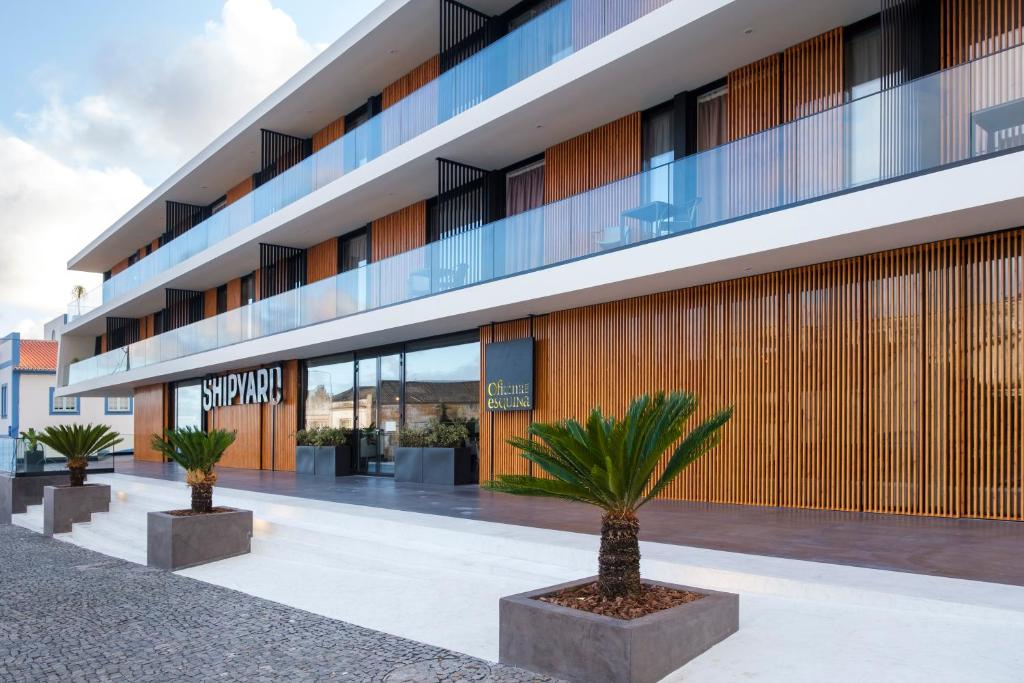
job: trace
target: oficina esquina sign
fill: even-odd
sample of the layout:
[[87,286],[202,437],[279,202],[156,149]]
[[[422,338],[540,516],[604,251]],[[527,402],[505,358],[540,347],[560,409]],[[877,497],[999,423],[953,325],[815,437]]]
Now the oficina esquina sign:
[[533,386],[534,368],[533,356],[534,342],[532,338],[487,344],[485,351],[486,372],[485,401],[486,410],[490,412],[523,411],[532,410],[534,406]]
[[209,411],[215,408],[236,405],[261,404],[265,403],[278,404],[283,398],[282,366],[277,366],[208,377],[202,381],[202,406],[204,411]]

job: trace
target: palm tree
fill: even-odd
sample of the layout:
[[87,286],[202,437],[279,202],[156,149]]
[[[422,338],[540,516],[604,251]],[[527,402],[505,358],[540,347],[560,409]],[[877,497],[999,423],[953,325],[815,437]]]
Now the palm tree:
[[79,284],[73,286],[71,292],[72,299],[76,305],[76,313],[80,318],[81,314],[81,302],[87,295],[87,290],[83,285]]
[[[592,410],[584,426],[572,419],[549,424],[533,423],[528,432],[538,440],[516,437],[507,442],[553,478],[541,478],[523,475],[503,475],[483,485],[488,489],[520,495],[553,497],[592,504],[603,510],[599,556],[598,592],[607,600],[639,594],[641,590],[637,510],[660,493],[689,465],[719,443],[721,429],[734,413],[731,407],[716,414],[685,435],[684,425],[697,409],[697,399],[691,394],[679,392],[669,394],[643,395],[633,400],[623,419],[604,416],[599,407]],[[675,442],[675,447],[667,461],[662,457]]]
[[37,440],[67,458],[67,465],[70,476],[70,485],[74,487],[83,486],[85,482],[88,458],[113,447],[121,442],[121,436],[106,425],[87,425],[74,424],[47,427],[38,435]]
[[208,513],[212,511],[212,493],[217,477],[214,469],[226,450],[236,440],[237,432],[216,429],[206,432],[197,428],[188,427],[164,431],[164,440],[155,434],[152,439],[152,447],[163,455],[172,460],[186,470],[186,482],[191,489],[191,510],[196,513]]

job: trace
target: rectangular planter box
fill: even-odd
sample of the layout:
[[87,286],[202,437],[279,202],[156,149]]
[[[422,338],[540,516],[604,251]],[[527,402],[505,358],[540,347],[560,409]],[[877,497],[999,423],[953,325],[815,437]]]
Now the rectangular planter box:
[[477,478],[474,466],[475,453],[470,448],[424,448],[422,456],[423,482],[432,484],[455,485],[477,484]]
[[315,471],[315,476],[330,478],[352,474],[351,449],[348,445],[333,447],[314,447]]
[[311,475],[315,474],[315,454],[316,448],[312,446],[296,446],[296,474],[306,474]]
[[537,597],[595,581],[594,577],[502,598],[499,605],[499,662],[572,682],[601,683],[652,683],[663,678],[738,630],[739,616],[739,600],[738,595],[652,581],[643,582],[703,594],[703,599],[633,620],[622,620],[542,602]]
[[43,500],[43,489],[47,486],[65,486],[69,484],[70,480],[68,473],[39,476],[15,476],[6,474],[0,475],[0,524],[10,524],[12,515],[26,512],[28,506],[41,504]]
[[394,449],[395,465],[395,472],[394,477],[396,482],[417,483],[423,483],[423,453],[424,449],[420,447],[398,447]]
[[147,518],[147,565],[169,571],[192,567],[248,553],[251,549],[253,519],[251,511],[233,509],[226,512],[186,516],[175,516],[165,512],[149,512]]
[[45,465],[45,461],[44,452],[41,450],[30,451],[26,450],[24,455],[25,459],[25,472],[40,472],[44,471]]
[[72,531],[72,525],[77,522],[87,522],[91,520],[91,515],[96,512],[108,512],[111,495],[110,485],[88,484],[79,487],[63,486],[44,486],[43,493],[44,533],[47,537],[57,533],[67,533]]

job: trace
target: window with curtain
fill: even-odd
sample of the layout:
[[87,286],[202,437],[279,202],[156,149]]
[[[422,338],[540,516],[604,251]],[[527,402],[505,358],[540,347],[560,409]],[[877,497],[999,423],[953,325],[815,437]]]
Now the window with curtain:
[[667,165],[674,161],[675,157],[673,134],[674,105],[670,102],[643,112],[641,141],[644,176],[644,202],[660,201],[670,203],[672,195],[671,180],[671,168]]
[[541,206],[544,202],[544,160],[534,164],[511,171],[506,176],[506,216],[512,216]]
[[847,103],[845,115],[846,124],[845,151],[848,184],[857,185],[877,180],[881,173],[881,98],[880,93],[882,78],[882,34],[879,22],[872,22],[856,30],[849,30],[845,33],[844,62],[845,95]]
[[728,87],[723,87],[697,97],[697,151],[703,151],[717,147],[728,142]]

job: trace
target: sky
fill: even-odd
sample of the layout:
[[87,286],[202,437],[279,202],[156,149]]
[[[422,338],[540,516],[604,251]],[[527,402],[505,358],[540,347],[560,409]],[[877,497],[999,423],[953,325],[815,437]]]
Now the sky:
[[23,337],[42,337],[42,324],[65,311],[75,284],[92,289],[102,281],[98,274],[67,272],[66,261],[145,196],[150,191],[380,3],[377,0],[0,0],[0,197],[0,336],[19,331]]

